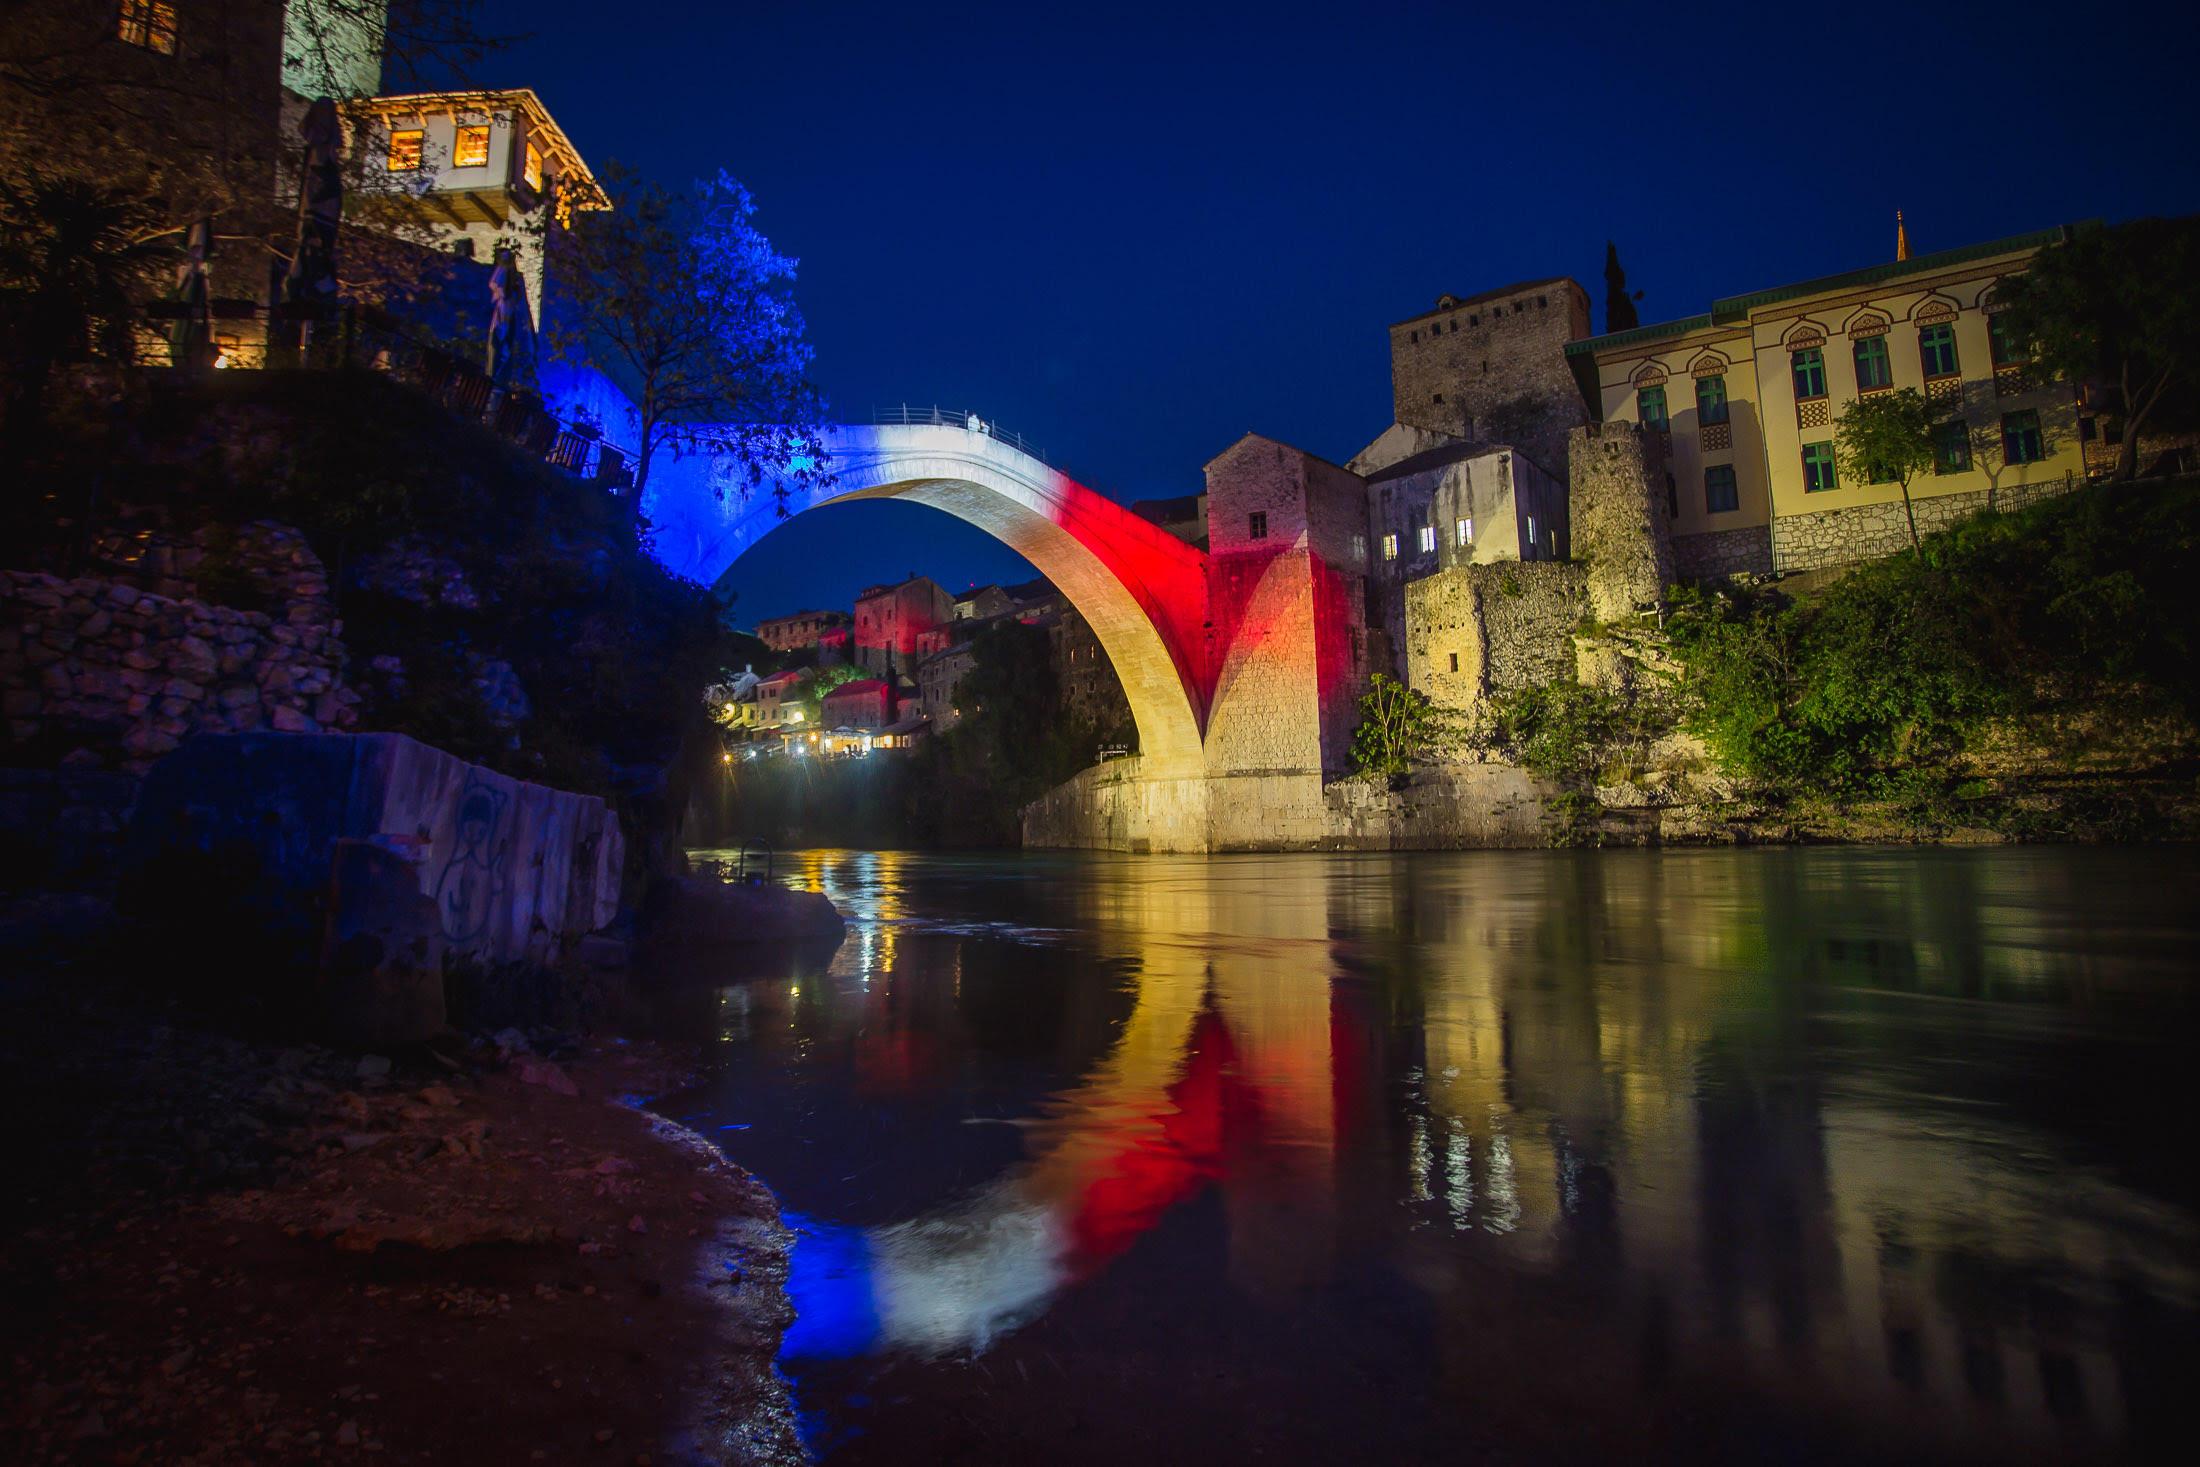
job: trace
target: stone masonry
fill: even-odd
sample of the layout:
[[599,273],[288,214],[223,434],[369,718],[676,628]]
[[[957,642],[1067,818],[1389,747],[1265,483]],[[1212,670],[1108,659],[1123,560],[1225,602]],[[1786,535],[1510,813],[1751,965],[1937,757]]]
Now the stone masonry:
[[1574,558],[1587,567],[1589,606],[1598,621],[1619,621],[1661,601],[1675,574],[1668,511],[1664,495],[1652,487],[1663,480],[1662,455],[1636,424],[1616,422],[1586,425],[1571,432],[1569,450]]
[[1771,533],[1767,526],[1753,526],[1672,538],[1674,576],[1681,581],[1717,581],[1740,575],[1769,573],[1773,567]]
[[1563,473],[1568,432],[1590,416],[1564,357],[1564,343],[1590,334],[1589,296],[1576,281],[1555,278],[1525,283],[1463,299],[1446,295],[1433,310],[1390,327],[1395,422],[1464,439],[1511,443],[1554,477]]
[[219,557],[231,592],[269,609],[243,609],[189,596],[190,573],[207,569],[205,545],[156,545],[120,574],[66,579],[35,571],[0,571],[0,691],[8,746],[33,762],[115,767],[139,774],[194,733],[256,731],[308,732],[350,725],[358,697],[342,684],[344,652],[323,567],[294,529],[261,523],[247,528]]
[[1475,707],[1494,694],[1542,685],[1571,677],[1574,671],[1572,632],[1587,606],[1589,573],[1572,562],[1460,564],[1406,585],[1407,685],[1428,694],[1438,705],[1463,711]]
[[[1772,566],[1783,573],[1839,565],[1901,553],[1910,547],[1909,526],[1899,497],[1891,502],[1808,514],[1779,516],[1770,528]],[[1914,499],[1917,529],[1921,535],[1944,529],[1960,518],[1988,509],[2011,512],[2085,488],[2085,481],[2067,475],[2063,480]]]

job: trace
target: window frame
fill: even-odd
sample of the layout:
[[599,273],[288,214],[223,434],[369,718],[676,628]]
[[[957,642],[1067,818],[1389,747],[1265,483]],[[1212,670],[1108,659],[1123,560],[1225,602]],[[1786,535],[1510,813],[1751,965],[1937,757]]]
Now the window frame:
[[[489,165],[493,135],[493,124],[458,124],[454,133],[452,168],[485,167]],[[470,135],[478,137],[478,155],[469,161],[468,139]]]
[[[1829,440],[1802,443],[1800,447],[1805,494],[1830,492],[1840,487],[1833,442]],[[1824,482],[1813,482],[1821,477],[1821,469]]]
[[116,38],[126,44],[164,56],[176,56],[179,43],[179,17],[174,0],[120,0],[117,9]]
[[1791,378],[1797,402],[1822,400],[1828,396],[1823,347],[1815,345],[1791,350]]
[[1381,552],[1383,560],[1387,562],[1395,561],[1398,557],[1399,547],[1399,536],[1394,532],[1385,532],[1381,538]]
[[[1705,511],[1707,515],[1738,512],[1740,507],[1738,477],[1733,464],[1728,463],[1706,465],[1704,469],[1704,493]],[[1714,475],[1723,474],[1724,480],[1724,498],[1728,501],[1723,504],[1715,502],[1713,493]]]
[[[2001,414],[2001,432],[2004,464],[2021,465],[2043,462],[2047,457],[2044,432],[2038,409],[2021,409]],[[2028,441],[2031,452],[2019,455],[2013,448]]]
[[[1927,382],[1961,378],[1961,364],[1954,323],[1950,321],[1940,321],[1921,326],[1918,331],[1921,369]],[[1934,370],[1934,358],[1938,347],[1945,345],[1947,361],[1946,370]]]
[[[1892,388],[1893,382],[1891,355],[1888,350],[1886,337],[1884,333],[1855,338],[1852,347],[1852,360],[1859,392],[1877,391]],[[1876,370],[1877,380],[1866,381],[1867,360]]]
[[1699,427],[1728,423],[1730,419],[1730,404],[1726,390],[1724,372],[1696,377],[1695,384]]
[[544,192],[544,154],[531,138],[523,143],[522,164],[522,178],[529,188],[538,194]]
[[[1661,383],[1642,385],[1637,388],[1637,401],[1638,421],[1647,429],[1662,432],[1670,432],[1670,414],[1665,385]],[[1650,410],[1654,402],[1656,410],[1654,417]]]
[[1253,511],[1248,513],[1247,534],[1249,540],[1265,540],[1268,534],[1267,511]]
[[2021,366],[2029,364],[2032,358],[2024,343],[2018,342],[2008,323],[2010,318],[2005,311],[1988,315],[1989,354],[1991,363],[1997,367]]
[[1471,547],[1473,538],[1473,521],[1471,516],[1455,518],[1455,526],[1456,546],[1462,548]]
[[[385,171],[393,173],[419,172],[424,168],[426,128],[422,127],[390,128],[385,155]],[[401,155],[400,139],[411,139],[410,161],[400,164],[399,159]]]
[[[1968,472],[1972,469],[1972,454],[1969,424],[1961,418],[1933,425],[1933,473],[1936,477]],[[1961,449],[1959,455],[1948,452],[1950,447]]]

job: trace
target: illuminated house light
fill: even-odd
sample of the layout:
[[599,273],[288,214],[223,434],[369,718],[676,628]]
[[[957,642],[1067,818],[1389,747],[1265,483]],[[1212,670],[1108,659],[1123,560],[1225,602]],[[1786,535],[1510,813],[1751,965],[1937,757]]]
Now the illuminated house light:
[[393,129],[390,135],[386,169],[390,171],[416,171],[422,167],[425,133],[422,128]]
[[490,126],[486,124],[459,126],[456,131],[452,162],[454,167],[486,166],[489,160]]

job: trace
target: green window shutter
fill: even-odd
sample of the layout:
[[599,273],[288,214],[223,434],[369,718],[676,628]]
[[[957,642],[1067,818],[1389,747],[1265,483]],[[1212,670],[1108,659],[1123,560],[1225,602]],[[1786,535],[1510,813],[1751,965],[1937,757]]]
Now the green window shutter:
[[1644,427],[1663,431],[1669,428],[1665,389],[1660,385],[1640,389],[1638,393],[1638,411],[1640,420]]
[[1885,338],[1881,335],[1857,340],[1853,349],[1859,390],[1872,390],[1891,386],[1891,368]]
[[1696,381],[1696,390],[1699,425],[1712,425],[1730,421],[1724,375],[1700,377]]
[[1826,396],[1823,354],[1819,348],[1813,347],[1794,351],[1791,357],[1795,391],[1797,399],[1814,399]]
[[1934,472],[1941,475],[1966,472],[1971,468],[1971,458],[1968,425],[1960,420],[1936,425],[1933,431],[1934,441]]
[[1952,324],[1942,323],[1922,328],[1920,332],[1920,347],[1924,373],[1927,378],[1940,378],[1958,375],[1959,369],[1954,330]]
[[1829,442],[1803,444],[1802,457],[1805,492],[1820,492],[1835,489],[1837,484],[1833,445]]
[[2033,409],[2003,415],[2003,440],[2005,461],[2013,465],[2037,462],[2044,458],[2044,446],[2038,411]]
[[1709,465],[1705,471],[1705,496],[1707,513],[1733,512],[1738,509],[1738,490],[1735,471],[1731,464]]

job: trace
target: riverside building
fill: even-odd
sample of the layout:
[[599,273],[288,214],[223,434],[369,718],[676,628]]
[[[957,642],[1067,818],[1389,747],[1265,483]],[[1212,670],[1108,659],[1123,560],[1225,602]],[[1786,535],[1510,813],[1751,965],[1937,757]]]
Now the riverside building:
[[2010,508],[2083,484],[2086,469],[2077,389],[2033,370],[2025,344],[2002,326],[1996,288],[2043,248],[2069,239],[2070,228],[2059,227],[1716,300],[1704,314],[1571,342],[1563,348],[1585,398],[1599,421],[1637,423],[1665,449],[1664,481],[1676,572],[1683,579],[1816,568],[1889,554],[1909,544],[1901,490],[1895,482],[1859,483],[1839,472],[1833,439],[1842,409],[1860,398],[1912,387],[1941,413],[1933,467],[1910,482],[1919,530],[1931,530],[1984,507]]

